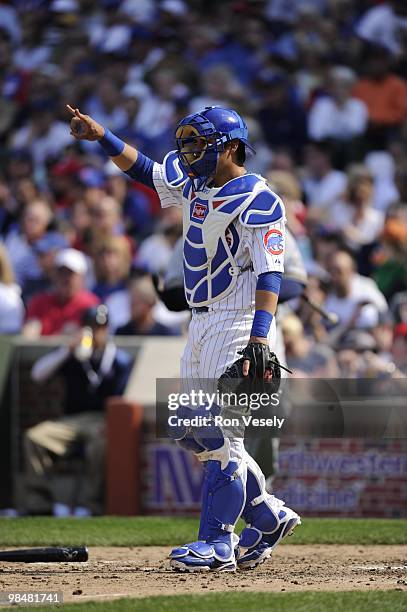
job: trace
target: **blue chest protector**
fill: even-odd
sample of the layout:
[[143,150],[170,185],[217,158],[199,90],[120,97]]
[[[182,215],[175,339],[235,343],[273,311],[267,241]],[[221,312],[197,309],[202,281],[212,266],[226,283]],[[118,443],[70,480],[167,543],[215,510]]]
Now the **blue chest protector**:
[[214,188],[197,192],[194,188],[194,182],[183,173],[179,165],[176,152],[170,152],[164,160],[165,178],[167,185],[172,188],[182,189],[184,204],[183,212],[184,240],[183,251],[185,291],[187,301],[191,307],[205,306],[220,300],[230,294],[235,287],[240,269],[236,264],[235,258],[239,244],[239,235],[233,222],[238,218],[242,225],[250,228],[267,226],[284,218],[284,207],[279,197],[271,191],[262,177],[255,174],[247,174],[231,180],[220,189]]

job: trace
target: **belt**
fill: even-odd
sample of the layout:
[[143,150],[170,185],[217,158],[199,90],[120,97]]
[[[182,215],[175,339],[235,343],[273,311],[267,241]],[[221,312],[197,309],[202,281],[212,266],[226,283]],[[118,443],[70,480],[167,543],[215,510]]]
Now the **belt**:
[[209,312],[209,307],[205,306],[201,306],[203,307],[198,307],[192,308],[192,313],[195,314],[201,314]]

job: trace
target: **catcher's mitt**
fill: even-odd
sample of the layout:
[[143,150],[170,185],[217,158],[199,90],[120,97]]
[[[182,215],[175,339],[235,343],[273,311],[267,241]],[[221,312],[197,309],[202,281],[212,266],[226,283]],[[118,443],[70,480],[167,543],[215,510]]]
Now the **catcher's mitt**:
[[[264,392],[269,394],[276,393],[279,389],[281,377],[281,370],[279,361],[276,355],[270,349],[267,345],[260,343],[251,343],[241,352],[242,357],[229,366],[219,379],[218,384],[218,389],[220,393],[227,393],[246,394]],[[243,377],[243,364],[246,359],[250,361],[249,374]]]

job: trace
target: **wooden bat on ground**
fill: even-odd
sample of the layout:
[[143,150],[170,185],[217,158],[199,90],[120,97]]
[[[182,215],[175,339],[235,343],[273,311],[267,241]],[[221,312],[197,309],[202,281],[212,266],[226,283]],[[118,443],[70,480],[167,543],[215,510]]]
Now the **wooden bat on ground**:
[[88,559],[88,549],[84,546],[80,546],[76,547],[51,547],[39,548],[21,549],[4,551],[0,551],[0,562],[8,562],[31,563],[40,562],[44,563],[61,562],[86,562]]

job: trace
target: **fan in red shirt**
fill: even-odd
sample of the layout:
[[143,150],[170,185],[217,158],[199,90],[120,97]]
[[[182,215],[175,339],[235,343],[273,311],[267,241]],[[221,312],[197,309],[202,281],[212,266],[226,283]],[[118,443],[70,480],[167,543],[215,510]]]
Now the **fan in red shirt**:
[[70,333],[76,330],[80,325],[83,312],[89,308],[99,303],[98,297],[84,288],[84,279],[87,269],[86,259],[82,252],[69,248],[60,251],[55,257],[54,288],[52,292],[39,293],[29,302],[26,315],[26,321],[22,333],[27,336],[34,337],[41,335],[45,336]]

